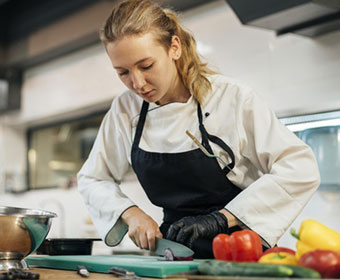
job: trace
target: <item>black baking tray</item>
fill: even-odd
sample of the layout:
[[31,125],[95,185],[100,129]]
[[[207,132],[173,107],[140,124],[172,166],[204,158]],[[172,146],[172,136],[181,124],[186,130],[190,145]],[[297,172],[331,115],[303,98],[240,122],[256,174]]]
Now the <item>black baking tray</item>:
[[44,240],[40,247],[37,249],[36,254],[41,255],[91,255],[92,251],[93,243],[95,241],[102,241],[98,238],[49,238]]

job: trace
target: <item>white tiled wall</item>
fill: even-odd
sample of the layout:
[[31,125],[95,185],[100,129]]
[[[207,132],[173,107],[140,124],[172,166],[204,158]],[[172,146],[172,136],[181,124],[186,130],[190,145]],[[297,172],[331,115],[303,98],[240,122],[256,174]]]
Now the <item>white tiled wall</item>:
[[[278,37],[271,31],[241,25],[236,17],[226,4],[226,2],[221,0],[182,14],[184,23],[194,34],[198,42],[199,49],[209,62],[224,74],[232,76],[252,86],[264,97],[279,116],[285,116],[340,109],[340,31],[315,38],[310,38],[293,35]],[[97,45],[26,71],[22,97],[22,109],[20,113],[0,117],[0,183],[4,171],[19,172],[25,171],[25,142],[25,128],[33,124],[42,123],[68,116],[74,112],[84,114],[103,104],[110,104],[111,100],[124,89],[113,70],[102,46]],[[14,196],[2,194],[0,198],[0,204],[49,208],[57,207],[56,198],[62,200],[65,207],[65,236],[79,236],[86,234],[82,229],[85,224],[84,219],[86,210],[79,195],[75,190],[50,190],[48,191],[36,191]],[[317,193],[294,224],[296,228],[304,217],[314,217],[340,230],[340,224],[335,217],[339,210],[339,197],[333,194],[332,203],[324,198],[324,194]],[[149,205],[145,196],[139,201],[140,190],[137,183],[130,183],[131,196],[140,202],[158,221],[162,218],[159,209]],[[287,233],[280,243],[294,248],[293,239]],[[61,229],[51,230],[52,235],[61,235]],[[43,206],[38,201],[46,201]],[[1,184],[0,191],[5,188]],[[48,198],[53,197],[53,201]]]

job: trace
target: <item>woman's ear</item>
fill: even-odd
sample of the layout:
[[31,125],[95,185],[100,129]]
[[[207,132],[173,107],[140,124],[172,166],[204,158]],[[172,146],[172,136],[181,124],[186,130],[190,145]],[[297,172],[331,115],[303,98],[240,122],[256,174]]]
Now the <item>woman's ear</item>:
[[172,59],[177,60],[181,57],[182,52],[182,48],[180,39],[177,35],[173,35],[172,37],[170,49],[169,53],[172,58]]

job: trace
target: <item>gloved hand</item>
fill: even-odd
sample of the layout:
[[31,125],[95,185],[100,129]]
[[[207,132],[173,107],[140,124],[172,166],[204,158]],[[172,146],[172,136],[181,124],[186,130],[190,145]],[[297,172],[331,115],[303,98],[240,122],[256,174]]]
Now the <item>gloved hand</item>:
[[188,216],[181,219],[171,225],[167,233],[166,238],[180,243],[184,244],[191,249],[194,241],[200,238],[213,239],[218,233],[228,233],[228,222],[227,218],[223,214],[218,211],[215,211],[211,213],[206,215],[192,216]]

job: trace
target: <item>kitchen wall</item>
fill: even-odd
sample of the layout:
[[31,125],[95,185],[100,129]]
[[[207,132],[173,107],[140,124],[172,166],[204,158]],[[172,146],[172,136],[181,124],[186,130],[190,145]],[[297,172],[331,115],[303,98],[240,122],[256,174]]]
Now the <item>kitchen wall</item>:
[[[184,13],[183,23],[195,34],[200,52],[222,73],[234,77],[255,88],[267,101],[279,117],[332,110],[338,110],[340,106],[339,82],[340,62],[340,31],[315,38],[300,37],[292,34],[278,37],[271,31],[242,26],[225,1],[221,0]],[[3,193],[5,189],[4,174],[17,174],[14,188],[20,189],[24,183],[23,179],[26,169],[26,146],[25,131],[27,127],[76,116],[84,115],[108,106],[114,97],[124,90],[114,71],[101,45],[96,45],[28,70],[25,75],[22,93],[22,111],[0,117],[0,192],[1,190],[0,204],[28,207],[39,207],[65,214],[55,220],[51,235],[61,237],[62,235],[71,237],[97,234],[88,222],[88,215],[81,198],[75,189],[67,190],[48,190],[34,191],[19,195]],[[340,231],[340,222],[335,219],[335,213],[339,213],[339,196],[318,192],[294,224],[297,228],[301,220],[307,217],[313,217],[323,221]],[[135,179],[131,179],[122,186],[130,196],[159,221],[161,220],[160,209],[150,205]],[[279,243],[293,248],[295,241],[286,233]],[[133,246],[126,240],[126,247]],[[64,222],[64,231],[60,230]],[[85,228],[91,228],[86,234]],[[60,210],[60,203],[65,210]]]

